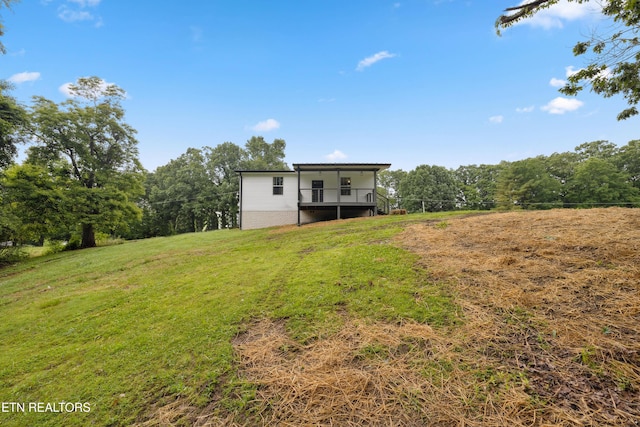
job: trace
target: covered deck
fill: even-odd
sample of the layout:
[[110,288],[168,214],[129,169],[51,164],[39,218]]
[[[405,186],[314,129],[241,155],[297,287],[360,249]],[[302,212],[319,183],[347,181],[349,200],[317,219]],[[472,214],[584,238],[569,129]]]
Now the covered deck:
[[388,201],[377,192],[377,175],[379,171],[389,168],[391,164],[367,163],[346,163],[334,164],[322,163],[318,164],[304,163],[292,164],[298,178],[298,225],[302,224],[301,217],[304,213],[307,217],[313,216],[316,220],[340,219],[354,217],[376,215],[380,212],[388,212]]

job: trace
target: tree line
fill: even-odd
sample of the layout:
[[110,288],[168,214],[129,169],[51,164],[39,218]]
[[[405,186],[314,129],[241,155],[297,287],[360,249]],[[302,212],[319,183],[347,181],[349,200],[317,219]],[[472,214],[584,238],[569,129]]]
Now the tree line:
[[[285,160],[286,142],[279,138],[270,143],[255,135],[243,147],[227,141],[214,147],[188,148],[184,154],[151,172],[146,171],[139,162],[135,129],[126,123],[120,102],[126,95],[123,89],[90,76],[70,86],[71,98],[58,104],[41,97],[35,97],[30,108],[23,107],[10,96],[8,83],[0,83],[0,244],[6,246],[8,242],[42,245],[46,241],[65,241],[67,248],[95,247],[97,236],[118,236],[126,240],[237,227],[238,213],[239,169],[268,170],[288,170]],[[640,206],[640,140],[635,140],[620,148],[607,140],[583,143],[573,151],[490,165],[470,165],[452,169],[431,165],[421,165],[410,171],[389,170],[379,173],[379,191],[389,199],[392,206],[412,212],[480,209],[544,209],[557,207]],[[28,142],[24,161],[15,164],[16,146]]]
[[399,170],[381,172],[382,188],[394,206],[411,212],[468,209],[474,210],[509,209],[585,208],[603,206],[620,206],[635,207],[640,206],[640,140],[634,140],[620,148],[608,141],[599,140],[578,145],[574,151],[534,157],[512,162],[504,161],[496,165],[470,165],[451,170],[440,166],[421,165],[409,172]]
[[145,194],[141,201],[143,208],[142,220],[138,223],[133,231],[133,236],[137,238],[160,236],[189,232],[196,232],[224,228],[233,228],[238,226],[238,204],[239,178],[237,170],[288,170],[288,165],[284,162],[286,142],[281,139],[276,139],[271,143],[266,142],[263,137],[255,136],[246,142],[244,148],[228,141],[214,147],[188,148],[186,152],[166,165],[158,167],[154,172],[146,174]]

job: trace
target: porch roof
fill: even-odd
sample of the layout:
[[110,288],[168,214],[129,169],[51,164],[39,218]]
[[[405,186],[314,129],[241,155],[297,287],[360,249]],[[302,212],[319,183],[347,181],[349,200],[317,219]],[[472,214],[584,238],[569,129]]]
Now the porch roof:
[[388,163],[295,163],[291,165],[297,171],[374,171],[380,171],[388,168],[392,165]]
[[295,171],[293,170],[277,170],[275,169],[269,170],[247,169],[238,169],[234,171],[241,174],[244,173],[265,173],[272,174],[276,173],[281,174],[295,173]]
[[377,171],[375,172],[390,168],[391,164],[389,163],[293,163],[292,165],[294,170],[269,170],[247,169],[239,169],[234,171],[238,173],[280,173],[284,174],[289,173],[294,173],[300,171]]

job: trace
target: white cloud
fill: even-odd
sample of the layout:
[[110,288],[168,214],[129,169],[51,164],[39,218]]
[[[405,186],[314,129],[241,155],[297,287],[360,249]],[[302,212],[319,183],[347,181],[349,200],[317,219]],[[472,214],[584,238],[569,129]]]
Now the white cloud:
[[535,110],[535,106],[531,105],[533,106],[525,107],[520,107],[516,108],[516,112],[521,113],[529,113]]
[[64,21],[69,23],[73,22],[84,21],[90,21],[94,19],[94,16],[90,12],[73,10],[66,8],[64,8],[58,13],[58,17]]
[[576,70],[573,66],[567,66],[566,68],[565,66],[565,71],[566,77],[569,77],[579,72],[581,69]]
[[58,17],[64,21],[70,23],[84,21],[96,21],[96,27],[101,27],[103,24],[102,18],[97,18],[90,12],[86,8],[95,8],[100,4],[101,0],[67,0],[65,4],[61,5],[58,9]]
[[384,59],[392,58],[398,55],[390,53],[387,51],[381,51],[360,61],[355,69],[358,71],[362,71],[366,68]]
[[491,116],[489,119],[490,122],[495,124],[499,124],[503,122],[504,118],[505,117],[501,115],[497,115],[495,116]]
[[[550,81],[549,84],[554,87],[563,87],[567,84],[566,80],[553,77]],[[573,66],[565,66],[565,72],[566,78],[570,77],[581,71],[583,69],[577,69]],[[608,78],[611,74],[611,70],[608,68],[603,69],[595,78]]]
[[584,105],[583,102],[576,99],[573,99],[561,97],[557,97],[541,108],[541,110],[546,111],[550,114],[563,114],[567,112],[574,111],[578,109]]
[[267,132],[275,130],[280,128],[280,123],[276,120],[271,118],[266,120],[258,123],[251,128],[252,130],[260,132]]
[[39,79],[41,75],[39,72],[21,72],[23,73],[18,73],[11,76],[8,80],[13,83],[18,84],[19,84],[31,81],[35,81]]
[[347,158],[348,156],[341,151],[336,149],[331,153],[325,156],[326,160],[332,161],[343,160]]
[[86,6],[94,7],[100,4],[101,0],[66,0],[70,3],[73,3],[78,4],[81,8],[88,7]]
[[68,82],[70,83],[65,83],[58,88],[60,92],[64,95],[69,98],[72,98],[73,96],[70,89],[70,85],[74,84],[72,83]]
[[[578,3],[565,0],[560,0],[558,3],[535,14],[533,17],[521,21],[516,25],[528,25],[545,29],[559,28],[563,28],[565,21],[572,21],[582,19],[600,17],[601,15],[602,6],[595,2]],[[523,0],[520,4],[530,3],[532,0]]]
[[[567,81],[563,79],[559,79],[555,77],[553,77],[549,82],[549,84],[553,87],[564,87],[567,83]],[[566,67],[565,68],[565,74],[567,78],[575,74],[581,70],[575,70],[573,66],[568,66]]]

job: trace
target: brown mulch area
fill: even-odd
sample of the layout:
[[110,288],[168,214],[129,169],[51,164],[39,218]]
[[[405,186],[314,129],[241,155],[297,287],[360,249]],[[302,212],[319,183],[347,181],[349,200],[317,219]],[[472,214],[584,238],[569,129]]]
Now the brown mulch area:
[[640,209],[613,208],[586,210],[564,210],[500,213],[412,224],[396,239],[396,244],[419,255],[419,263],[428,271],[428,280],[446,288],[461,309],[461,324],[436,328],[413,322],[377,323],[345,316],[339,333],[308,343],[297,342],[288,335],[285,321],[256,320],[234,340],[240,377],[257,386],[255,397],[242,416],[222,410],[215,402],[203,410],[178,401],[157,409],[155,417],[144,425],[176,425],[176,420],[188,420],[194,425],[362,426],[640,426]]

